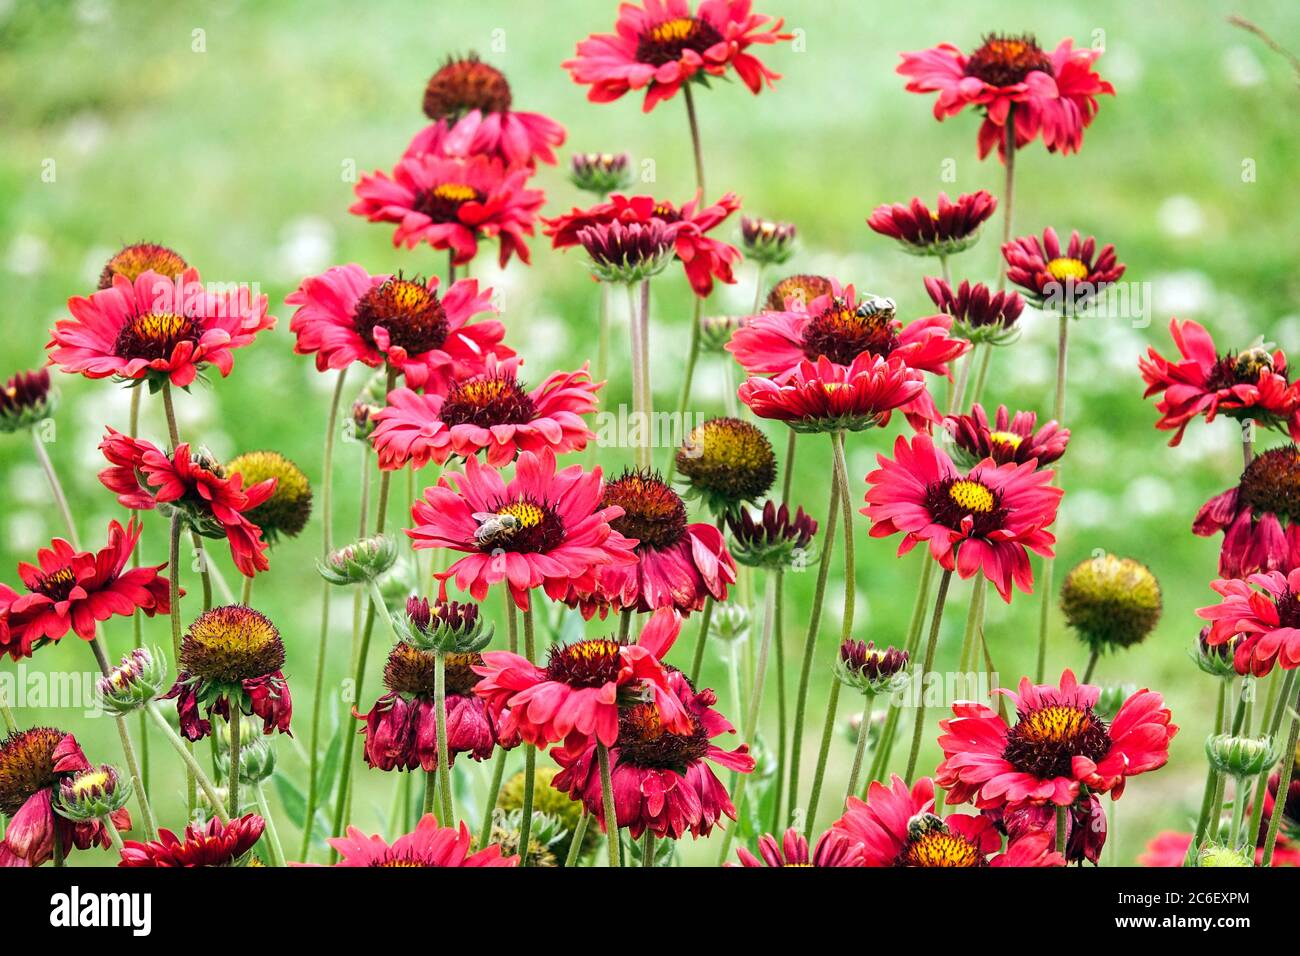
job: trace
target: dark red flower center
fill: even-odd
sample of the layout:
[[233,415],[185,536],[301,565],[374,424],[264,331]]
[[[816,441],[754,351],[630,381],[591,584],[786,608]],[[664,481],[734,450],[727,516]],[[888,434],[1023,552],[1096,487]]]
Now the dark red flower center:
[[[1272,355],[1264,348],[1252,348],[1239,353],[1230,352],[1220,356],[1215,366],[1207,377],[1206,388],[1213,390],[1228,389],[1238,385],[1258,385],[1262,371],[1274,371]],[[1287,377],[1283,371],[1282,378]]]
[[1002,505],[1000,492],[990,488],[974,477],[951,477],[932,484],[926,490],[926,506],[936,523],[955,530],[960,530],[965,519],[971,519],[970,537],[983,537],[1003,526],[1008,512]]
[[1271,513],[1289,522],[1300,522],[1300,450],[1293,444],[1270,449],[1256,456],[1243,472],[1240,482],[1240,494],[1243,502],[1256,513]]
[[14,732],[0,742],[0,813],[12,817],[32,795],[59,782],[59,777],[54,770],[54,752],[65,735],[62,731],[46,727],[38,727]]
[[983,45],[971,54],[965,68],[966,75],[975,77],[992,86],[1007,87],[1023,82],[1031,71],[1040,71],[1052,76],[1054,72],[1050,58],[1038,45],[1035,38],[1029,34],[1014,36],[992,34],[985,37]]
[[616,683],[622,666],[621,645],[612,639],[600,638],[579,641],[566,645],[551,645],[545,674],[548,680],[579,688],[601,687],[608,683]]
[[409,280],[398,275],[373,288],[358,300],[354,313],[354,326],[360,336],[372,347],[377,347],[374,337],[374,329],[379,326],[386,330],[391,346],[403,348],[411,357],[442,347],[450,330],[445,310],[437,294],[419,279]]
[[692,717],[693,731],[688,735],[672,733],[664,728],[657,706],[652,703],[642,703],[620,710],[618,741],[618,762],[649,769],[671,770],[683,775],[691,765],[705,758],[709,747],[709,737],[698,721]]
[[611,527],[624,536],[639,541],[638,549],[661,550],[678,543],[686,532],[687,514],[685,505],[681,497],[655,473],[629,470],[613,481],[606,484],[601,507],[619,506],[625,511],[622,516],[611,521]]
[[822,356],[839,365],[849,365],[865,351],[886,358],[897,345],[898,339],[893,310],[876,308],[871,302],[864,302],[855,307],[842,298],[834,298],[820,313],[810,319],[803,332],[802,345],[806,357],[813,362]]
[[805,308],[815,299],[823,295],[829,295],[834,289],[829,279],[822,276],[806,274],[796,274],[782,279],[773,286],[765,303],[765,308],[769,311],[785,311],[787,299],[794,298]]
[[76,574],[70,566],[66,566],[40,574],[33,583],[28,585],[28,591],[41,594],[56,602],[67,600],[70,593],[77,584]]
[[1285,628],[1300,628],[1300,596],[1288,590],[1275,600],[1275,604],[1279,621],[1279,626]]
[[167,312],[160,313],[148,312],[129,317],[120,328],[114,346],[115,354],[123,358],[153,360],[170,358],[176,346],[183,342],[196,342],[203,332],[202,321],[196,317]]
[[1093,712],[1092,708],[1069,703],[1048,703],[1035,709],[1019,711],[1017,722],[1008,732],[1003,757],[1018,770],[1040,779],[1046,779],[1058,776],[1072,778],[1072,759],[1078,755],[1098,762],[1109,752],[1111,741],[1104,720]]
[[545,553],[557,548],[564,541],[564,528],[561,520],[550,505],[524,498],[501,503],[492,511],[475,513],[474,517],[479,524],[474,538],[482,552]]
[[466,112],[477,109],[484,113],[503,112],[509,109],[512,99],[509,83],[500,71],[482,62],[475,55],[459,60],[450,60],[430,78],[424,94],[423,107],[425,114],[434,121],[446,117],[457,117]]
[[701,54],[723,40],[723,36],[714,25],[705,19],[693,17],[675,17],[656,24],[639,37],[635,56],[638,61],[656,66],[680,60],[683,53],[688,50]]
[[452,182],[439,184],[431,189],[422,191],[415,196],[414,207],[415,211],[425,214],[435,223],[456,223],[460,221],[459,213],[462,206],[470,201],[483,202],[486,198],[485,194],[468,184]]
[[439,416],[447,426],[470,424],[485,428],[496,425],[523,424],[532,420],[535,413],[534,403],[512,373],[501,372],[454,383],[448,393]]
[[[394,693],[432,699],[435,694],[435,657],[433,653],[415,648],[404,642],[398,642],[389,654],[383,677],[386,688]],[[448,653],[444,660],[446,694],[450,696],[468,696],[481,678],[470,668],[483,662],[480,654]]]
[[935,814],[924,813],[913,817],[908,824],[908,838],[895,860],[895,865],[905,867],[936,867],[959,868],[984,866],[986,861],[978,846],[964,836],[952,830]]

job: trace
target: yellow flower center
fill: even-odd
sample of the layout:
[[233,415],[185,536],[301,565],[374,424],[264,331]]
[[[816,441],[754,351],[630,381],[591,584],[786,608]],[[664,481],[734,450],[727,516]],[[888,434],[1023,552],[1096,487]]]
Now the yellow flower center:
[[992,491],[979,482],[967,479],[962,479],[953,483],[949,490],[949,495],[953,502],[969,513],[989,513],[994,509],[995,500]]
[[1013,450],[1018,448],[1023,440],[1023,436],[1011,432],[1003,431],[992,431],[989,435],[989,443],[1007,446]]
[[515,518],[520,528],[530,528],[541,524],[545,517],[545,512],[541,507],[531,502],[521,501],[511,503],[504,506],[497,511],[498,516],[511,516]]
[[459,203],[467,202],[476,198],[477,192],[473,187],[460,183],[443,183],[434,188],[433,193],[438,198]]
[[977,848],[963,837],[944,828],[927,832],[912,840],[903,854],[904,865],[916,867],[975,867],[981,862]]
[[1078,281],[1086,279],[1088,272],[1088,268],[1080,259],[1067,257],[1058,257],[1048,262],[1046,268],[1050,275],[1059,282]]
[[71,783],[71,789],[78,798],[106,789],[110,781],[109,774],[102,769],[86,771],[74,777]]
[[679,17],[660,23],[651,29],[650,36],[656,41],[661,42],[680,41],[690,37],[695,27],[695,22],[692,18],[684,17]]
[[1021,736],[1036,743],[1064,743],[1071,742],[1079,738],[1091,727],[1092,719],[1088,712],[1071,706],[1059,705],[1051,705],[1022,716],[1019,724]]

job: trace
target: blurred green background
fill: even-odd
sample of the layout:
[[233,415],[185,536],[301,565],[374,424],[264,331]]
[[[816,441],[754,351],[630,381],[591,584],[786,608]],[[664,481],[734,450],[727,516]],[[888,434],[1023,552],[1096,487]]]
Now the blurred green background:
[[[969,50],[986,31],[1033,32],[1048,49],[1062,37],[1106,47],[1097,69],[1115,85],[1077,156],[1050,156],[1036,143],[1019,154],[1016,232],[1075,228],[1115,244],[1132,280],[1150,284],[1150,327],[1112,319],[1074,326],[1067,420],[1075,435],[1067,458],[1058,573],[1101,548],[1147,561],[1164,585],[1165,619],[1144,646],[1102,662],[1097,678],[1161,690],[1182,727],[1167,768],[1133,782],[1121,804],[1119,856],[1129,863],[1158,829],[1184,829],[1199,803],[1214,689],[1187,658],[1220,543],[1190,535],[1190,521],[1203,500],[1233,483],[1241,467],[1237,431],[1230,421],[1192,427],[1180,448],[1168,449],[1142,392],[1136,361],[1149,343],[1167,351],[1169,315],[1203,321],[1225,348],[1263,337],[1289,348],[1300,342],[1296,229],[1297,81],[1286,62],[1224,19],[1232,12],[1252,18],[1286,45],[1300,48],[1300,6],[1279,2],[1052,5],[968,0],[917,5],[907,15],[850,1],[757,4],[802,32],[801,50],[784,44],[761,54],[785,78],[756,98],[737,83],[720,83],[698,97],[710,197],[734,189],[748,212],[796,222],[802,247],[790,270],[827,273],[895,298],[905,318],[932,312],[920,282],[933,263],[904,256],[863,222],[875,204],[986,188],[1001,193],[1001,166],[975,159],[975,115],[934,122],[931,98],[904,93],[896,55],[947,40]],[[695,186],[681,97],[644,116],[639,96],[594,106],[558,65],[587,33],[611,30],[616,4],[602,0],[455,3],[233,2],[156,4],[11,0],[0,4],[0,377],[42,363],[47,333],[70,295],[89,292],[106,258],[124,243],[146,239],[174,246],[209,280],[259,282],[281,324],[237,355],[233,374],[177,396],[182,435],[224,457],[267,446],[285,452],[318,480],[324,414],[333,380],[293,353],[284,296],[306,275],[353,260],[373,272],[442,270],[444,254],[392,249],[390,229],[349,216],[350,170],[389,169],[418,127],[424,82],[449,54],[475,51],[509,75],[516,108],[544,112],[567,125],[570,150],[626,151],[655,170],[644,190],[682,202]],[[595,290],[578,255],[554,254],[535,241],[533,265],[500,272],[486,249],[471,272],[500,290],[509,343],[525,356],[533,380],[593,356]],[[129,392],[111,383],[57,375],[63,398],[51,453],[68,489],[86,547],[98,546],[108,519],[126,517],[96,479],[104,425],[126,428]],[[306,744],[317,632],[319,524],[315,519],[300,539],[279,545],[254,597],[285,634],[298,742]],[[24,436],[0,439],[0,580],[17,585],[15,566],[62,529]],[[872,541],[858,518],[858,636],[900,642],[911,610],[918,561],[894,558],[895,541]],[[1021,341],[996,356],[984,401],[1044,412],[1051,402],[1056,323],[1027,311]],[[661,408],[676,398],[690,305],[676,269],[657,282],[652,326],[655,392]],[[1018,595],[1010,607],[990,601],[987,639],[1006,685],[1033,669],[1039,597]],[[809,779],[838,630],[842,570],[834,570],[817,654],[803,776]],[[69,710],[22,709],[18,719],[74,730],[93,761],[120,758],[113,725]],[[396,777],[359,768],[354,821],[368,831],[385,830]],[[824,516],[830,443],[804,441],[795,485],[800,503]],[[336,591],[328,675],[334,720],[347,660],[352,597]],[[154,739],[154,798],[164,824],[182,823],[179,767]],[[345,442],[337,455],[338,536],[355,527],[360,452]],[[850,436],[849,465],[858,498],[876,453],[890,446],[898,428]],[[957,278],[995,279],[999,212],[982,243],[952,262]],[[813,581],[791,575],[785,660],[796,662]],[[954,585],[937,666],[954,666],[970,585]],[[721,413],[726,374],[713,356],[700,367],[694,411]],[[756,276],[748,264],[705,307],[715,313],[748,311]],[[72,636],[23,666],[62,671],[90,668],[88,651]],[[567,183],[563,166],[538,171],[551,215],[587,201]],[[820,824],[828,823],[847,776],[851,744],[837,736]],[[1080,645],[1055,619],[1048,672],[1085,663]],[[630,394],[620,323],[608,398],[626,403]],[[711,657],[705,679],[737,722],[722,661]],[[161,519],[150,515],[142,553],[162,561],[167,539]],[[305,780],[299,749],[277,740],[284,777]],[[115,654],[130,645],[130,623],[117,617],[104,630]],[[464,806],[475,807],[486,773],[459,773]],[[162,444],[161,408],[147,401],[142,434]],[[363,708],[376,697],[383,638],[377,639]],[[684,841],[683,860],[711,863],[716,849]],[[147,622],[147,640],[169,644],[166,619]],[[675,660],[689,659],[697,629],[688,621]],[[775,729],[775,694],[768,692],[762,729]],[[236,578],[223,544],[212,549],[229,581]],[[930,733],[920,766],[932,769],[938,756]],[[625,450],[604,449],[606,468],[622,466]],[[287,847],[296,848],[296,831],[282,815]],[[841,721],[857,707],[846,693]],[[734,242],[738,221],[719,230]]]

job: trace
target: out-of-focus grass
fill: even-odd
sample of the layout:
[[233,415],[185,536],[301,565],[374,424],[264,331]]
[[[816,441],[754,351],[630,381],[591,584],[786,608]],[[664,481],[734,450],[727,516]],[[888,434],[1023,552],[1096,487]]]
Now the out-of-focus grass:
[[[796,221],[803,248],[792,269],[830,273],[896,299],[906,317],[929,311],[920,281],[930,263],[903,257],[863,224],[874,204],[979,188],[1001,192],[1001,167],[974,159],[975,116],[934,123],[929,100],[907,94],[893,70],[898,52],[948,40],[968,47],[986,30],[1034,31],[1045,45],[1064,35],[1107,47],[1099,70],[1116,84],[1077,157],[1048,156],[1038,144],[1020,154],[1016,231],[1077,228],[1116,245],[1132,280],[1150,283],[1152,325],[1077,323],[1073,332],[1060,572],[1100,547],[1149,562],[1165,588],[1166,617],[1145,646],[1101,664],[1099,679],[1149,686],[1165,693],[1182,728],[1168,768],[1133,783],[1123,802],[1121,857],[1130,861],[1158,828],[1183,827],[1198,801],[1213,689],[1186,658],[1214,572],[1217,542],[1191,537],[1188,524],[1202,500],[1233,482],[1240,467],[1236,431],[1228,421],[1192,428],[1180,449],[1167,449],[1142,394],[1135,361],[1149,343],[1166,349],[1169,314],[1201,320],[1226,344],[1244,345],[1257,336],[1296,347],[1296,90],[1287,66],[1222,18],[1240,11],[1285,41],[1300,34],[1300,9],[1281,3],[1135,5],[1108,1],[1068,10],[992,1],[932,3],[904,18],[849,2],[773,3],[805,40],[764,54],[786,78],[756,99],[732,82],[699,97],[710,195],[735,189],[748,211]],[[681,100],[643,116],[636,101],[591,106],[558,66],[585,33],[611,28],[615,5],[598,0],[459,4],[305,2],[150,5],[16,2],[0,10],[0,303],[1,373],[40,363],[47,331],[69,295],[88,292],[104,260],[120,243],[146,238],[174,245],[211,280],[260,282],[282,326],[237,355],[234,374],[179,397],[182,433],[224,457],[252,448],[277,447],[319,478],[321,429],[331,380],[292,352],[283,297],[306,274],[352,260],[372,269],[441,270],[441,254],[391,249],[389,231],[349,216],[349,171],[390,166],[419,124],[422,83],[447,54],[475,49],[510,75],[518,108],[543,111],[568,125],[570,149],[628,150],[656,176],[643,189],[681,200],[694,188]],[[485,251],[473,272],[501,290],[509,337],[535,375],[581,363],[592,353],[594,289],[576,255],[557,255],[535,243],[533,265],[498,273]],[[126,427],[127,393],[111,384],[58,376],[64,398],[52,451],[89,544],[120,511],[95,479],[104,424]],[[286,636],[300,741],[305,738],[315,649],[317,522],[299,540],[280,545],[255,594]],[[61,528],[27,446],[15,435],[0,442],[0,581]],[[870,540],[858,524],[858,633],[879,643],[900,640],[911,606],[917,559],[895,560],[891,542]],[[1029,314],[1023,339],[996,359],[985,400],[1045,411],[1050,405],[1055,323]],[[654,308],[654,385],[661,406],[676,396],[690,302],[677,275],[658,282]],[[1005,684],[1032,669],[1039,597],[1018,596],[1010,607],[990,602],[988,639]],[[815,751],[844,579],[835,570],[819,645],[806,754]],[[78,733],[94,760],[116,757],[113,728],[70,711],[22,709],[20,720],[54,722]],[[798,459],[799,502],[821,516],[829,478],[829,449],[807,440]],[[358,769],[357,824],[381,829],[396,778]],[[343,444],[338,459],[339,534],[355,526],[358,450]],[[165,822],[179,823],[178,768],[155,739],[155,795]],[[351,601],[338,594],[326,678],[336,693],[345,677]],[[795,661],[810,598],[811,576],[791,576],[786,661]],[[854,490],[896,432],[852,436],[848,450]],[[88,668],[90,655],[71,637],[26,663],[27,671]],[[953,263],[958,278],[995,276],[997,217],[985,242]],[[954,663],[969,586],[953,588],[938,666]],[[711,358],[701,367],[696,410],[721,411],[724,370]],[[752,268],[710,302],[710,311],[745,311],[754,293]],[[538,173],[553,213],[582,200],[555,168]],[[1054,621],[1050,667],[1083,666],[1079,645]],[[837,739],[826,794],[838,794],[847,775],[848,742]],[[142,545],[149,560],[163,560],[166,533],[154,517]],[[129,646],[130,624],[117,618],[104,629],[115,651]],[[722,664],[713,660],[706,673],[733,717]],[[608,397],[628,400],[626,366],[615,365]],[[142,433],[161,440],[160,409],[148,401]],[[279,744],[284,772],[302,776],[295,749]],[[148,640],[168,644],[166,621],[148,623]],[[712,860],[709,847],[685,846],[687,860]],[[377,645],[363,707],[376,696]],[[774,730],[775,698],[769,692],[763,727]],[[628,456],[609,448],[601,461],[618,468]],[[688,622],[679,655],[689,654],[696,628]]]

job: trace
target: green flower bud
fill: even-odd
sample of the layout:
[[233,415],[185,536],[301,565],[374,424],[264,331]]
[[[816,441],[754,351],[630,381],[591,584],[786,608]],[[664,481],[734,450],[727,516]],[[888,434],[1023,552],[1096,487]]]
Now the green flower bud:
[[124,807],[132,794],[130,779],[119,778],[115,769],[107,764],[77,772],[61,780],[53,806],[60,815],[70,820],[81,822],[102,818]]
[[490,643],[494,630],[480,614],[477,604],[454,602],[437,602],[431,606],[427,599],[411,597],[407,602],[405,620],[395,620],[394,624],[402,641],[419,650],[431,652],[473,654],[479,652]]
[[123,657],[119,666],[97,681],[103,709],[115,716],[123,716],[140,709],[162,692],[166,683],[168,674],[166,659],[159,649],[136,648]]
[[843,684],[868,696],[893,693],[907,682],[908,653],[892,647],[878,648],[872,643],[850,640],[843,642],[834,664],[835,675]]
[[796,227],[792,224],[760,218],[741,217],[742,248],[745,256],[763,265],[779,265],[789,260],[795,251]]
[[1204,846],[1198,853],[1196,859],[1196,867],[1254,867],[1253,853],[1232,848],[1225,845],[1211,843]]
[[1279,754],[1270,736],[1248,737],[1224,733],[1208,736],[1205,748],[1210,763],[1220,772],[1239,778],[1256,776],[1268,770],[1277,762]]
[[332,584],[345,585],[365,583],[374,580],[392,568],[397,559],[398,549],[395,540],[385,534],[377,534],[332,551],[325,560],[317,562],[318,571],[325,580]]

